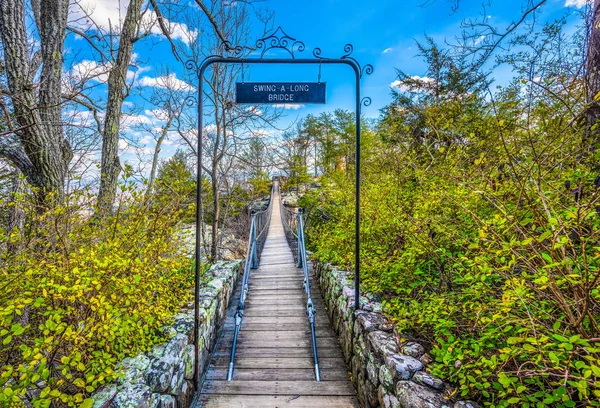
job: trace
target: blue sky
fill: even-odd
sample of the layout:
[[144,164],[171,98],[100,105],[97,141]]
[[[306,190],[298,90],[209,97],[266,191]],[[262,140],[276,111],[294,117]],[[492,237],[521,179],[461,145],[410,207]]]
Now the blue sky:
[[[396,69],[401,69],[409,75],[425,76],[427,70],[417,52],[415,42],[423,40],[426,33],[440,43],[453,41],[460,33],[460,24],[465,18],[484,19],[501,30],[521,15],[521,8],[526,0],[495,0],[483,11],[481,0],[461,0],[459,10],[454,13],[448,0],[430,0],[428,6],[423,6],[424,0],[266,0],[256,4],[267,7],[275,14],[274,27],[280,26],[291,36],[306,43],[306,51],[298,56],[311,57],[314,47],[320,47],[325,57],[341,57],[344,53],[344,44],[354,44],[353,56],[362,64],[371,63],[375,69],[372,75],[363,77],[362,94],[372,99],[372,104],[362,112],[368,117],[378,117],[380,109],[391,101],[390,85],[396,78]],[[170,68],[174,80],[184,88],[193,89],[197,84],[181,82],[185,76],[184,67],[172,57],[168,43],[162,38],[158,29],[154,27],[151,36],[137,44],[134,49],[137,68],[132,68],[130,76],[140,92],[133,92],[126,102],[125,111],[129,113],[124,128],[127,138],[120,143],[124,160],[145,166],[155,143],[149,132],[140,128],[140,124],[150,127],[162,124],[161,118],[143,96],[160,86],[165,67]],[[310,113],[314,114],[339,108],[354,110],[354,78],[350,67],[323,65],[322,78],[328,85],[326,105],[310,105],[287,109],[278,126],[282,128]],[[246,75],[246,81],[317,81],[318,66],[262,65],[253,67]],[[70,72],[102,70],[97,59],[81,38],[69,35],[66,45],[73,67]],[[538,16],[541,21],[553,20],[568,14],[571,27],[580,22],[576,13],[585,5],[585,0],[548,0]],[[119,6],[123,17],[127,0],[80,0],[98,24],[105,25],[110,18],[112,25],[119,17]],[[171,21],[175,42],[185,43],[185,33],[194,30],[178,21]],[[163,147],[162,156],[169,157],[182,142],[174,132]],[[92,94],[100,99],[105,95],[105,75],[100,75],[91,82],[94,87]],[[512,75],[508,69],[501,67],[494,72],[497,83],[505,82]],[[256,23],[253,28],[251,46],[262,33],[262,28]],[[89,121],[89,114],[83,113],[84,118]]]

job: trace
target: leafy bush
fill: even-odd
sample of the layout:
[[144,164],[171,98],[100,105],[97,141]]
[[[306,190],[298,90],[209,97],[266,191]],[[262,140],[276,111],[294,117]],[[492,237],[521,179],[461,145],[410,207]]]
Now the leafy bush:
[[[434,360],[430,371],[457,384],[456,394],[478,400],[486,406],[559,407],[600,406],[600,169],[600,150],[594,148],[590,133],[597,135],[598,125],[588,128],[580,113],[584,111],[582,78],[572,75],[567,60],[557,63],[551,50],[542,48],[536,55],[536,62],[546,67],[542,87],[538,87],[527,77],[519,77],[490,96],[472,71],[463,68],[461,57],[451,57],[432,44],[422,47],[435,82],[423,82],[400,73],[399,79],[410,92],[397,92],[391,105],[384,110],[379,127],[380,143],[366,155],[362,193],[362,273],[364,289],[384,294],[384,309],[407,337],[425,341]],[[317,258],[353,269],[354,190],[352,177],[332,171],[321,180],[323,187],[303,198],[310,215],[308,236]],[[563,41],[558,27],[547,30],[548,42]],[[527,53],[521,53],[514,64],[526,60]],[[569,49],[567,43],[556,49]]]
[[[1,240],[10,240],[20,249],[16,252],[3,254],[0,266],[0,358],[2,362],[0,369],[0,405],[19,404],[20,399],[26,396],[33,399],[35,406],[63,405],[78,406],[98,387],[118,377],[115,366],[121,359],[147,350],[154,344],[163,340],[162,328],[186,301],[190,300],[193,275],[190,260],[179,255],[176,231],[181,218],[188,210],[180,194],[160,195],[150,199],[129,183],[121,187],[120,200],[113,216],[102,221],[89,217],[89,203],[93,202],[92,195],[84,192],[67,197],[66,203],[46,212],[38,213],[32,208],[27,209],[27,220],[22,236],[16,231]],[[24,197],[22,203],[31,202]]]

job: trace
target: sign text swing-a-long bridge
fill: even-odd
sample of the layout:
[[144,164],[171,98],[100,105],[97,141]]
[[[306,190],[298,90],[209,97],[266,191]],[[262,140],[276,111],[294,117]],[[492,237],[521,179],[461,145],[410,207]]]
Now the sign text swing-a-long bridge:
[[[358,403],[335,334],[331,328],[320,293],[310,289],[315,286],[307,264],[302,210],[293,211],[282,206],[278,179],[273,184],[269,206],[266,210],[253,214],[242,283],[235,293],[215,349],[201,379],[200,375],[198,341],[195,341],[195,386],[197,391],[194,406],[219,407],[280,407],[284,406],[341,407],[357,407]],[[360,274],[360,130],[361,106],[368,106],[372,100],[367,97],[361,99],[360,82],[363,75],[373,73],[372,65],[362,66],[352,57],[353,47],[348,43],[344,48],[345,54],[338,58],[323,58],[321,49],[315,47],[312,58],[296,58],[296,54],[305,51],[305,45],[279,29],[257,41],[256,49],[260,51],[260,57],[250,57],[244,54],[244,49],[226,43],[222,45],[227,55],[208,56],[200,65],[188,64],[198,75],[198,134],[197,199],[201,198],[203,110],[203,83],[206,69],[214,64],[341,64],[351,67],[355,75],[356,109],[355,248],[355,308],[358,309]],[[315,83],[237,83],[237,103],[325,103],[325,83]],[[195,334],[198,333],[200,250],[200,203],[196,203],[196,224]],[[286,51],[288,58],[265,58],[265,54],[272,49]]]

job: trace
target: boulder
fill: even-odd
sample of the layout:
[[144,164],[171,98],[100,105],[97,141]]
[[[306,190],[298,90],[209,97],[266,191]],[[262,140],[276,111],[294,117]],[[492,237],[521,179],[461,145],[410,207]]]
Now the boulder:
[[424,348],[421,344],[414,342],[408,342],[402,346],[402,353],[409,356],[419,359],[421,357],[425,354],[425,350]]
[[379,404],[381,408],[401,408],[398,400],[394,394],[386,389],[381,384],[378,390],[378,394]]
[[114,384],[107,384],[95,392],[92,396],[93,401],[92,408],[108,408],[110,405],[113,399],[117,393],[117,386]]
[[160,398],[160,408],[177,408],[177,406],[175,398],[171,395],[161,395]]
[[444,390],[445,385],[443,381],[435,377],[430,374],[423,371],[417,371],[413,376],[411,380],[419,384],[428,386],[434,389],[439,390]]
[[177,402],[178,408],[188,408],[193,400],[194,394],[194,388],[192,382],[188,381],[185,381],[182,387],[180,392],[177,397]]
[[169,389],[175,368],[175,362],[172,358],[165,356],[158,359],[153,360],[150,366],[146,371],[145,376],[146,376],[147,384],[151,387],[152,391],[159,393],[166,393]]
[[110,405],[110,408],[152,408],[154,400],[152,390],[146,384],[129,384],[122,388],[113,399]]
[[369,333],[375,331],[392,332],[393,326],[389,320],[382,315],[378,313],[369,312],[365,311],[356,311],[356,320],[363,332],[364,333]]
[[383,359],[388,355],[395,353],[399,351],[398,345],[394,336],[389,333],[384,332],[380,331],[373,331],[367,334],[367,339],[368,349],[374,354],[378,357]]
[[411,379],[414,374],[418,371],[422,370],[423,366],[421,362],[413,357],[407,356],[400,354],[390,354],[385,359],[385,363],[387,367],[394,376],[395,379],[402,380],[407,380]]
[[401,407],[408,408],[452,408],[451,403],[446,400],[440,393],[429,388],[415,383],[411,381],[399,381],[396,385],[396,396]]

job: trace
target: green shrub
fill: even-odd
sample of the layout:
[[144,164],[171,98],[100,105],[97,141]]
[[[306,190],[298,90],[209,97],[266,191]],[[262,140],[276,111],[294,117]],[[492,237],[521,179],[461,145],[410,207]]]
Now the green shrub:
[[[400,73],[399,79],[411,85],[416,92],[397,92],[379,121],[379,143],[367,151],[363,169],[361,220],[361,275],[364,290],[383,293],[385,311],[395,322],[405,337],[424,341],[434,360],[429,371],[456,384],[456,397],[476,399],[486,406],[555,407],[600,406],[600,153],[589,134],[597,134],[599,124],[586,128],[582,78],[570,75],[569,60],[556,63],[559,57],[542,47],[534,61],[546,67],[543,87],[535,87],[523,76],[492,94],[458,59],[430,44],[422,49],[436,82],[434,93],[430,85]],[[305,196],[301,205],[307,207],[310,218],[307,236],[317,259],[353,269],[354,254],[354,185],[352,176],[331,173],[321,179],[322,188]],[[569,48],[557,29],[548,30],[554,53]],[[528,54],[522,53],[512,61],[519,65]],[[535,72],[536,65],[524,73]]]
[[104,220],[90,219],[88,203],[93,202],[92,194],[80,193],[67,197],[67,203],[44,213],[37,213],[30,208],[22,237],[15,231],[11,237],[2,236],[3,240],[11,240],[20,248],[17,252],[3,254],[0,266],[0,360],[0,405],[18,404],[27,391],[36,395],[33,405],[43,407],[52,404],[78,406],[99,386],[116,379],[115,365],[123,358],[145,351],[165,338],[161,329],[191,296],[193,273],[190,260],[179,255],[176,231],[180,220],[188,210],[180,201],[180,194],[149,199],[132,185],[122,185],[116,214]]

